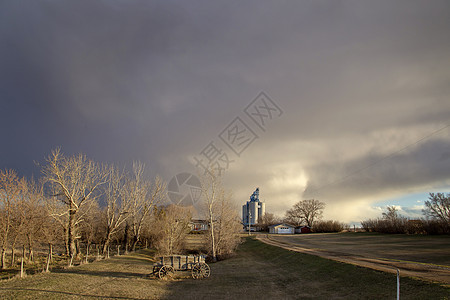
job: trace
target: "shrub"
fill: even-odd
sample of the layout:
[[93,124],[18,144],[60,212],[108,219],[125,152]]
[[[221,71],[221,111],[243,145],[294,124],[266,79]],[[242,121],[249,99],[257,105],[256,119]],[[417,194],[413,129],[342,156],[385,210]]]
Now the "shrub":
[[349,228],[349,226],[348,225],[337,221],[329,220],[327,221],[319,221],[315,222],[313,227],[311,231],[319,233],[334,232],[340,232]]
[[360,222],[365,231],[370,232],[387,233],[420,234],[427,234],[431,235],[440,234],[448,234],[449,232],[444,223],[438,220],[429,220],[423,219],[413,220],[402,217],[395,220],[397,221],[388,220],[380,218],[376,219],[370,219]]

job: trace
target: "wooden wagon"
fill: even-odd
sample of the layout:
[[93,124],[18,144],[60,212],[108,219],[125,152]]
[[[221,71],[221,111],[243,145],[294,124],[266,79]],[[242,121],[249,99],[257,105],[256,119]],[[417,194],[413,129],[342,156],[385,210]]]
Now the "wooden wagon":
[[190,271],[193,278],[196,279],[208,278],[210,275],[210,268],[205,261],[205,256],[171,255],[173,256],[165,256],[159,257],[157,262],[153,266],[153,270],[152,275],[159,277],[157,278],[172,277],[176,271]]

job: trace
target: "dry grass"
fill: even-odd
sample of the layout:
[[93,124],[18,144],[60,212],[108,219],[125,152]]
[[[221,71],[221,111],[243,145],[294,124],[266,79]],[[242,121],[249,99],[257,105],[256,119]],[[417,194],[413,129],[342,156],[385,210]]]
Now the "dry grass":
[[[178,273],[173,280],[159,280],[146,276],[151,272],[153,252],[147,251],[117,257],[46,274],[39,274],[22,279],[13,279],[0,282],[0,299],[181,299],[235,299],[243,297],[251,299],[328,299],[332,298],[353,299],[395,299],[396,279],[393,275],[328,260],[267,245],[252,239],[241,245],[236,256],[230,259],[211,264],[211,277],[203,280],[192,280],[187,273]],[[443,299],[450,294],[449,289],[436,285],[408,279],[402,279],[402,299]]]

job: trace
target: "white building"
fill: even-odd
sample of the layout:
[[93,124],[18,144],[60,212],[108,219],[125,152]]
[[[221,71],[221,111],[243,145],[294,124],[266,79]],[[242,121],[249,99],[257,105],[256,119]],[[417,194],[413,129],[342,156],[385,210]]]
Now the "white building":
[[294,234],[295,232],[295,226],[293,226],[289,224],[283,223],[279,223],[281,224],[277,224],[269,226],[269,233],[280,234]]
[[250,201],[247,201],[247,203],[243,205],[242,216],[242,220],[245,227],[251,226],[257,224],[262,217],[264,216],[265,212],[265,203],[260,201],[259,198],[259,188],[257,188],[250,197]]

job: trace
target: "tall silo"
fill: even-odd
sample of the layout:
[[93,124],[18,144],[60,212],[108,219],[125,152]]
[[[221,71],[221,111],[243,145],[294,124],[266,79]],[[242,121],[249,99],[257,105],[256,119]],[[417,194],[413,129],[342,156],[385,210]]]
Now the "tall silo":
[[265,204],[264,202],[260,202],[260,207],[258,211],[258,217],[259,219],[263,217],[265,214]]
[[249,202],[249,214],[250,222],[248,222],[252,225],[256,224],[258,221],[258,216],[259,216],[258,212],[258,208],[259,202]]

